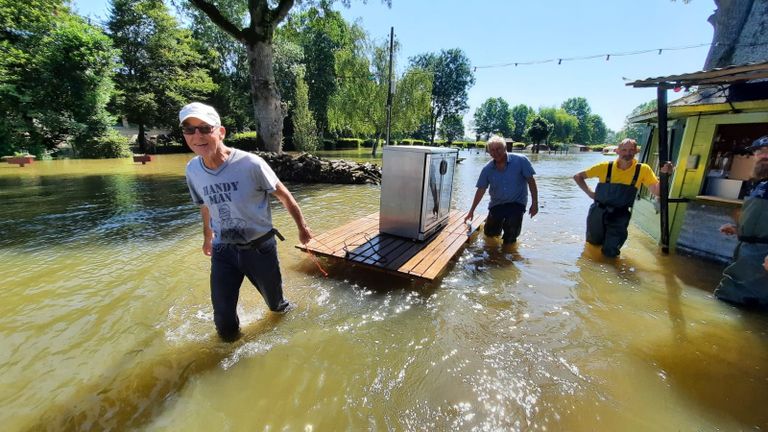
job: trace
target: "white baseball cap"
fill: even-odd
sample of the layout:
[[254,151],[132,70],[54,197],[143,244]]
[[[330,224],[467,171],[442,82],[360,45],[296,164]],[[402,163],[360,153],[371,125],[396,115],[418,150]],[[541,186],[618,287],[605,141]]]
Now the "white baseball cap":
[[179,119],[180,125],[187,119],[191,117],[196,118],[206,123],[211,126],[220,126],[221,122],[220,118],[216,110],[211,106],[198,102],[193,102],[183,107],[179,113]]

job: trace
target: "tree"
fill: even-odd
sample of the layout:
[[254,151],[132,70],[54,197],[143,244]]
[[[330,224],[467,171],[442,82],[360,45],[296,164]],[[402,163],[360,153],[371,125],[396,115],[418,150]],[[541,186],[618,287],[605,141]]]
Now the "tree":
[[[30,113],[39,131],[35,136],[45,136],[47,142],[43,143],[49,149],[60,141],[67,140],[77,156],[90,145],[95,145],[99,138],[105,136],[114,119],[107,111],[106,107],[113,93],[112,77],[115,64],[113,60],[117,53],[112,47],[111,40],[98,29],[85,23],[80,17],[71,16],[63,19],[59,25],[41,40],[41,44],[32,68],[36,84],[28,94],[31,108]],[[96,152],[91,152],[89,156],[101,156]]]
[[578,120],[575,116],[568,114],[565,110],[552,107],[547,108],[539,108],[539,115],[546,120],[552,125],[552,131],[550,137],[553,142],[568,143],[573,142],[573,137],[578,128]]
[[[58,19],[69,11],[62,0],[37,0],[22,2],[4,1],[0,3],[0,88],[0,133],[4,137],[0,142],[0,155],[8,155],[20,150],[25,150],[40,154],[45,148],[39,145],[40,140],[34,140],[35,129],[33,119],[28,113],[28,94],[34,86],[39,84],[31,73],[31,66],[45,33],[54,28]],[[33,141],[37,143],[37,148],[31,148]]]
[[347,45],[351,43],[354,32],[343,18],[340,12],[332,10],[330,2],[321,2],[318,8],[310,8],[301,13],[289,15],[285,26],[281,29],[280,34],[285,34],[286,38],[297,43],[302,47],[306,69],[306,80],[309,84],[309,107],[314,114],[317,121],[317,130],[321,138],[328,128],[328,110],[331,97],[338,90],[338,83],[336,77],[336,54]]
[[657,104],[656,98],[641,104],[634,108],[632,112],[626,117],[624,127],[616,135],[615,142],[628,138],[634,139],[638,141],[641,139],[645,126],[635,123],[630,123],[629,120],[637,115],[651,111],[656,110]]
[[296,73],[296,78],[294,108],[294,129],[293,142],[296,150],[310,152],[316,150],[318,142],[318,137],[315,120],[312,112],[309,107],[309,101],[308,88],[305,80],[303,67],[299,67]]
[[[286,17],[296,0],[279,0],[272,2],[265,0],[249,0],[247,8],[248,19],[241,15],[233,14],[223,6],[234,4],[242,4],[242,0],[220,0],[215,3],[204,0],[189,0],[193,5],[205,13],[218,27],[245,46],[250,70],[251,92],[255,114],[259,125],[259,139],[267,150],[281,152],[283,120],[285,115],[274,78],[272,45],[275,29]],[[243,28],[240,23],[248,23]],[[345,0],[346,5],[350,0]],[[308,0],[306,4],[312,4]]]
[[116,82],[121,95],[117,104],[129,120],[139,126],[138,142],[140,151],[146,151],[145,127],[150,126],[171,126],[176,124],[175,120],[179,109],[191,100],[206,99],[206,95],[213,91],[215,87],[205,69],[199,66],[203,58],[194,48],[190,32],[180,28],[162,0],[112,0],[112,7],[107,26],[116,48],[120,49],[122,64],[117,73]]
[[591,141],[590,144],[601,144],[606,142],[607,134],[608,129],[604,122],[600,116],[596,114],[591,114],[587,120],[589,125]]
[[430,143],[434,143],[434,138],[437,124],[446,116],[452,114],[461,114],[468,109],[468,90],[475,82],[469,60],[461,49],[456,48],[442,51],[439,56],[432,53],[422,54],[411,59],[412,65],[432,74],[432,90],[431,94],[429,128],[430,134]]
[[462,138],[464,134],[463,116],[456,114],[452,114],[445,117],[441,123],[440,128],[440,136],[450,144],[458,138]]
[[500,98],[489,98],[477,108],[474,115],[475,129],[478,134],[483,135],[487,138],[492,134],[499,134],[508,138],[513,134],[510,125],[510,120],[511,114],[508,103],[504,99]]
[[587,144],[591,142],[588,118],[591,113],[591,109],[586,99],[582,97],[574,97],[563,102],[561,106],[566,112],[574,116],[578,119],[579,123],[578,129],[573,139],[578,143],[583,144]]
[[0,132],[4,138],[0,142],[0,154],[11,154],[20,150],[40,155],[67,140],[77,150],[102,137],[113,119],[106,111],[106,105],[112,93],[113,58],[115,54],[109,39],[97,28],[86,24],[83,19],[72,14],[61,0],[35,0],[28,2],[0,2],[0,75]]
[[533,145],[532,150],[533,153],[539,153],[539,144],[548,137],[552,130],[552,125],[546,120],[540,116],[536,115],[532,120],[531,125],[527,131],[527,134],[531,139]]
[[[329,123],[331,130],[339,133],[372,137],[376,142],[384,136],[386,125],[386,108],[389,73],[389,42],[372,43],[362,29],[356,27],[356,44],[340,51],[337,56],[337,72],[340,82],[338,92],[332,96],[329,108]],[[429,110],[429,105],[431,90],[431,76],[413,67],[409,67],[401,77],[393,77],[394,85],[394,92],[392,104],[391,131],[393,136],[407,134],[419,128]],[[396,53],[400,46],[395,40],[394,48]]]
[[[253,114],[253,107],[250,95],[250,84],[247,55],[244,46],[236,41],[211,22],[207,15],[185,2],[186,11],[192,16],[190,27],[193,39],[201,45],[206,59],[212,60],[203,63],[216,88],[209,96],[210,104],[216,107],[222,121],[229,131],[255,130],[256,124]],[[291,90],[295,84],[295,77],[292,73],[284,78]],[[244,9],[243,5],[232,4],[235,9],[232,14],[244,14]],[[278,58],[285,54],[281,47],[276,44],[275,49],[276,64]],[[298,51],[301,59],[301,47],[295,46]],[[288,99],[293,101],[293,93]],[[280,82],[278,78],[278,87]]]
[[523,104],[519,104],[511,109],[510,127],[511,133],[511,137],[516,141],[524,141],[529,118],[534,112],[532,108]]

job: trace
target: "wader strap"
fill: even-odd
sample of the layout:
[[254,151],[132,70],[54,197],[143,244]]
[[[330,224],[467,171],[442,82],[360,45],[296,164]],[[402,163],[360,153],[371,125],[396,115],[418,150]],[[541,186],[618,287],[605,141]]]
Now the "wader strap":
[[636,183],[639,177],[639,175],[641,168],[642,163],[637,162],[635,172],[630,185],[631,186],[636,188]]
[[[631,187],[636,187],[636,183],[638,179],[642,164],[638,162],[635,169],[634,175],[630,184]],[[605,183],[610,183],[611,181],[613,161],[608,164],[606,176]]]

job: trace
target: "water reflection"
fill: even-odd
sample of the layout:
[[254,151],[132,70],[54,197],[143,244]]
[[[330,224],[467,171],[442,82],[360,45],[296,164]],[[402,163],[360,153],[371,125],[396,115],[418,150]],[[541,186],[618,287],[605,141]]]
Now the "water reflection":
[[[6,429],[285,430],[742,430],[768,427],[768,415],[759,407],[768,397],[768,321],[764,316],[715,302],[710,294],[722,268],[680,256],[661,256],[651,240],[633,227],[620,259],[608,260],[583,240],[588,200],[569,177],[599,159],[600,155],[532,155],[540,190],[540,214],[526,219],[517,246],[503,251],[499,242],[478,234],[450,264],[443,278],[429,284],[321,259],[330,276],[326,278],[294,245],[297,241],[292,219],[278,205],[274,214],[276,225],[289,238],[279,246],[287,297],[300,306],[285,317],[268,312],[253,286],[242,288],[240,312],[245,337],[233,345],[217,341],[213,328],[208,290],[209,261],[200,253],[201,237],[197,210],[189,202],[182,174],[188,156],[161,157],[144,167],[113,161],[38,163],[23,171],[0,168],[1,238],[0,343],[0,420]],[[289,185],[316,233],[378,211],[378,186]],[[468,209],[485,155],[462,151],[465,161],[457,166],[453,207]]]

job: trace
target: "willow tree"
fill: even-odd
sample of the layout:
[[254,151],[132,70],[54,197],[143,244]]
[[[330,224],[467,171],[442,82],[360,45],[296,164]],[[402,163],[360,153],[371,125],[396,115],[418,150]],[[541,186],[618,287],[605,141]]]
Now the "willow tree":
[[[192,5],[206,14],[212,22],[236,40],[245,46],[249,65],[251,92],[255,116],[258,121],[258,136],[266,150],[281,152],[283,122],[285,111],[275,81],[272,44],[276,28],[287,16],[289,12],[296,4],[313,5],[329,5],[331,0],[314,1],[310,0],[248,0],[246,6],[248,19],[227,13],[233,3],[245,4],[245,0],[218,0],[214,1],[198,0],[189,0]],[[341,0],[345,6],[349,6],[350,0]],[[388,6],[391,0],[383,0]],[[245,26],[239,24],[248,21]]]

